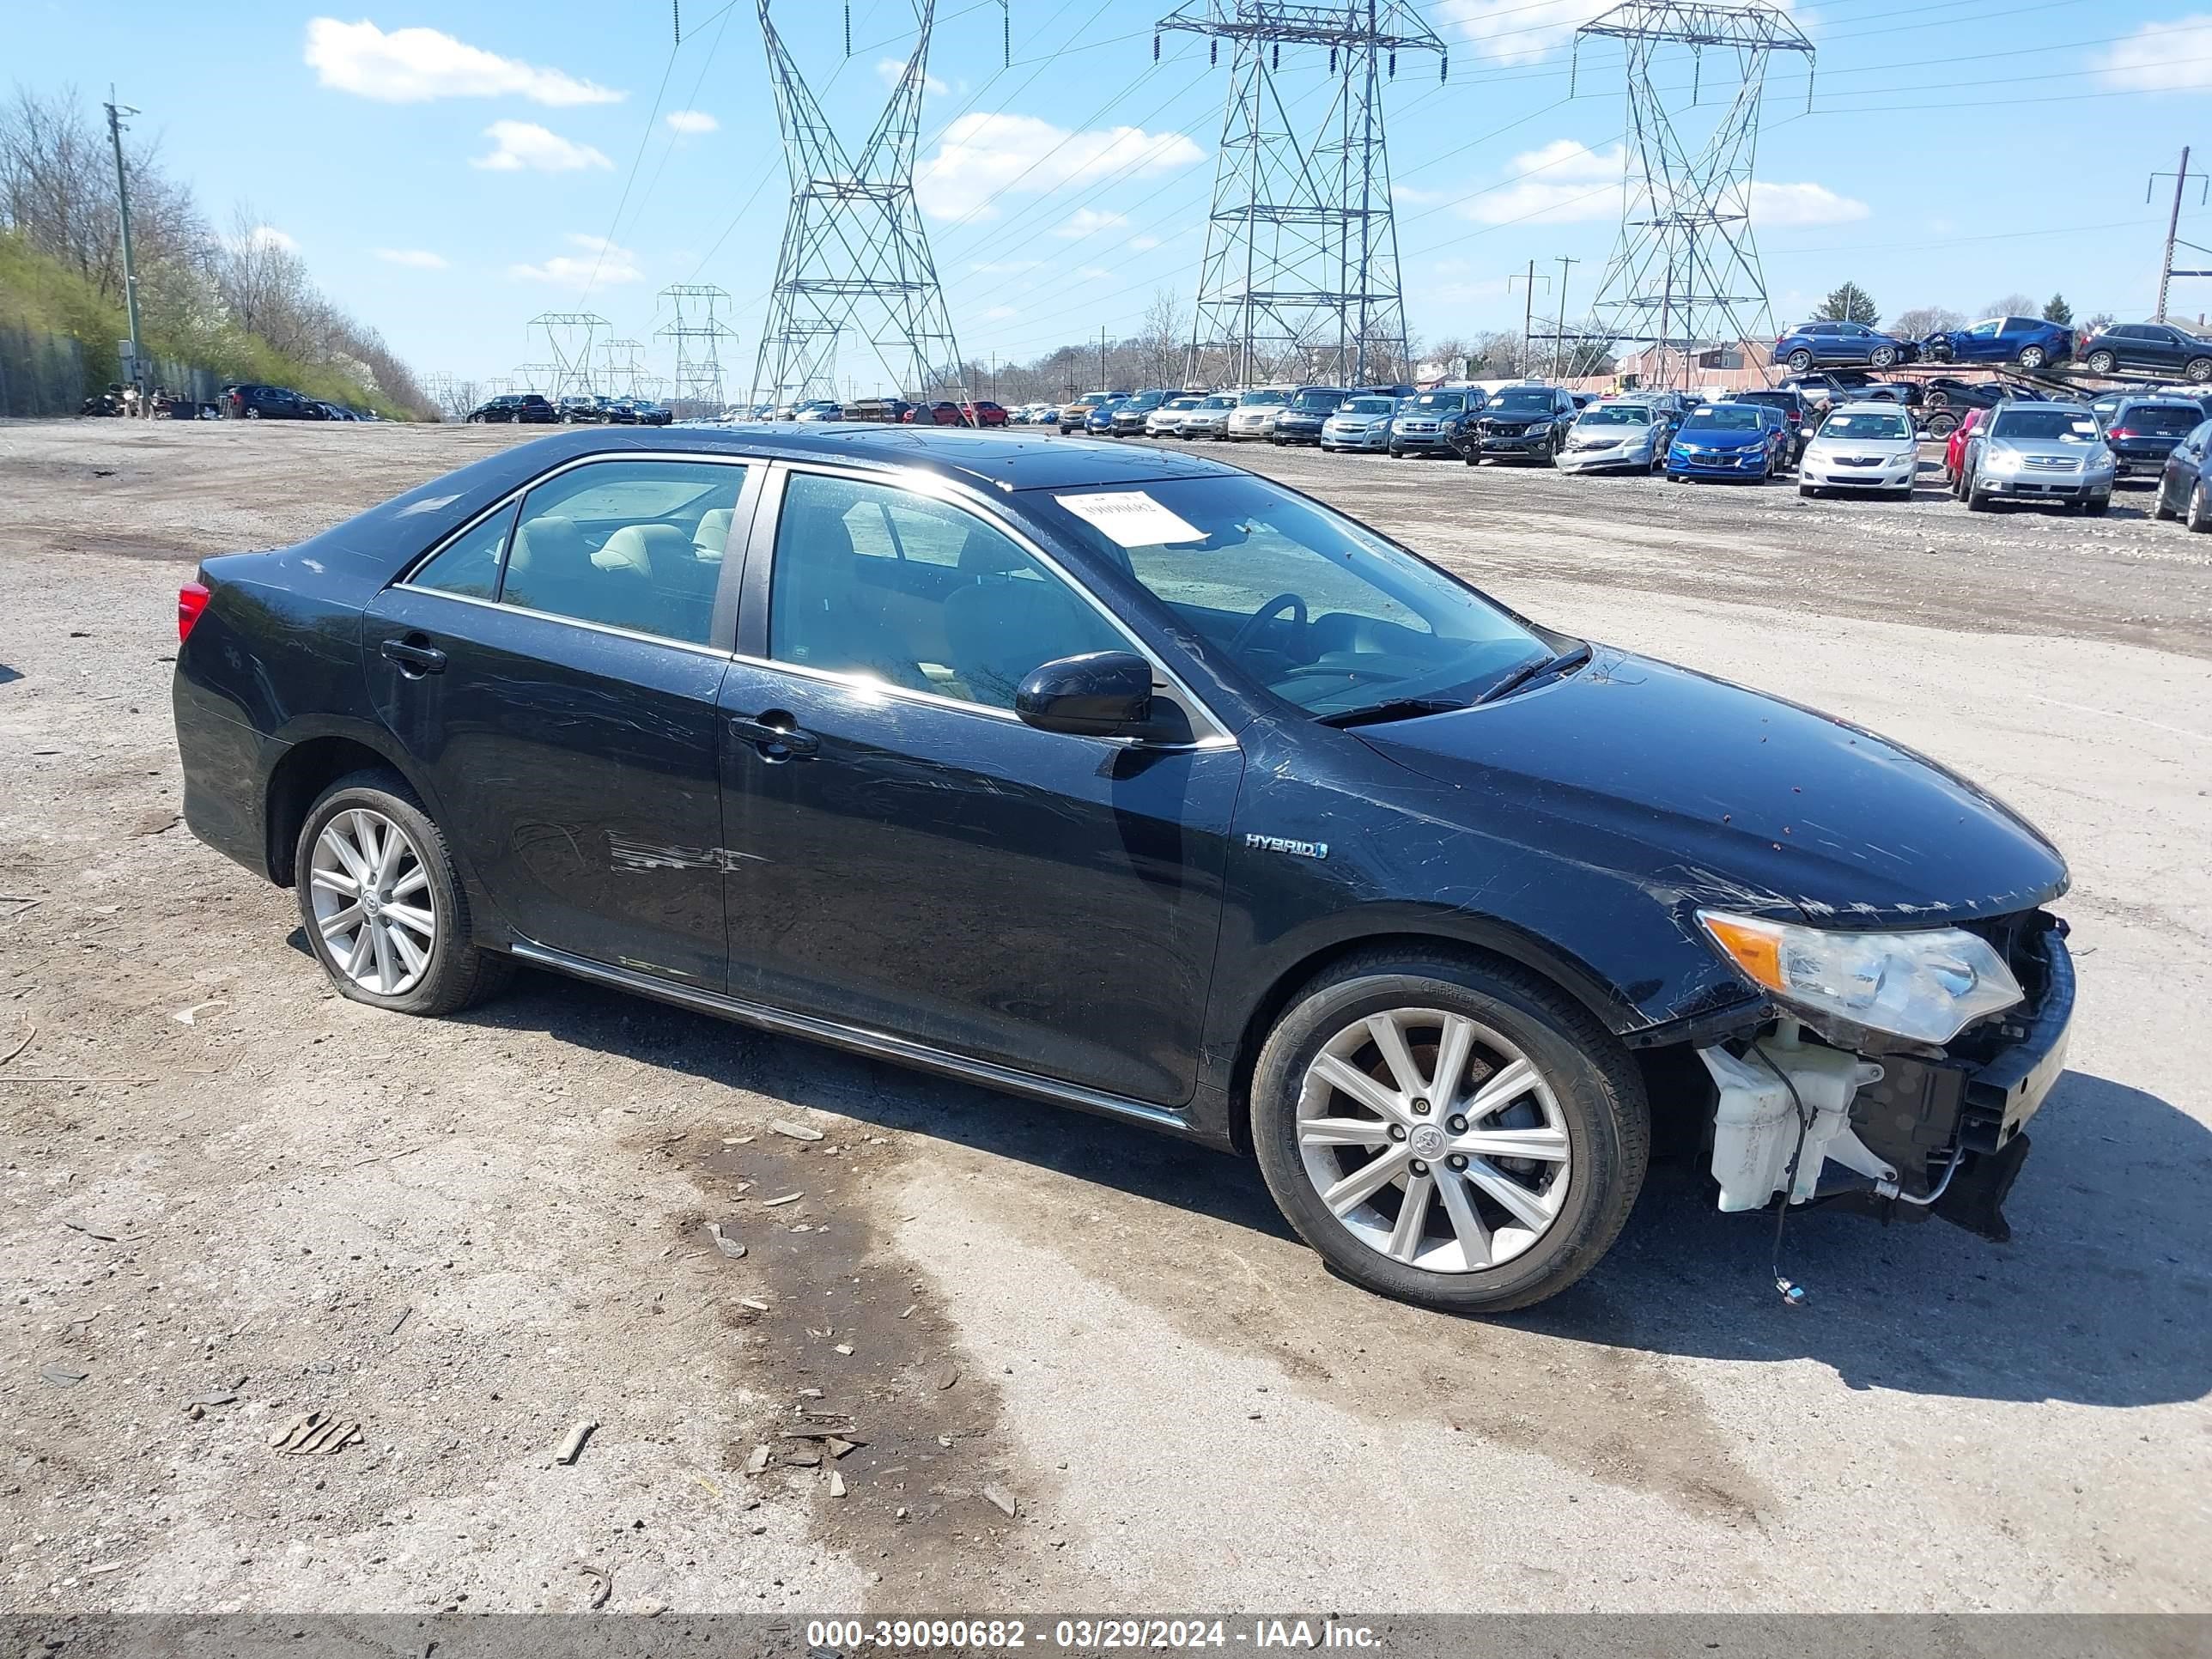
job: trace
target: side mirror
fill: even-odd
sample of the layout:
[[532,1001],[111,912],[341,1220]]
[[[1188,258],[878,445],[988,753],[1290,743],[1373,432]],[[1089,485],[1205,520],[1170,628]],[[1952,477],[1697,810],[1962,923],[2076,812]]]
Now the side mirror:
[[1109,651],[1085,653],[1045,662],[1025,676],[1016,690],[1015,712],[1023,722],[1041,730],[1096,737],[1158,738],[1165,735],[1153,720],[1153,685],[1152,665],[1132,652]]

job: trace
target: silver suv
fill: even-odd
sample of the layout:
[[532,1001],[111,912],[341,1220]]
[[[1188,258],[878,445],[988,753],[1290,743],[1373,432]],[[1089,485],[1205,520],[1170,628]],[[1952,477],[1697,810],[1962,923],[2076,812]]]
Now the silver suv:
[[1984,511],[2001,500],[2055,501],[2097,515],[2107,512],[2117,476],[2117,464],[2094,411],[2082,404],[2008,401],[1999,404],[1970,437],[1960,470],[1960,493],[1972,510]]

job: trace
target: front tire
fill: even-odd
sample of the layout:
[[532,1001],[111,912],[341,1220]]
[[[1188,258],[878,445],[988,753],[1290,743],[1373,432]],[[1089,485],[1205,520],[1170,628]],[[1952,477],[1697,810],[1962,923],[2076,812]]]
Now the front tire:
[[1870,366],[1876,368],[1887,369],[1896,364],[1899,354],[1894,347],[1883,346],[1873,349],[1869,353],[1869,362]]
[[468,900],[443,836],[404,780],[389,770],[373,769],[343,776],[324,791],[306,816],[296,844],[295,870],[298,906],[309,945],[342,995],[389,1011],[430,1017],[453,1012],[494,993],[511,973],[511,958],[473,945]]
[[2185,376],[2190,383],[2202,385],[2212,380],[2212,358],[2200,357],[2190,360],[2185,367]]
[[1356,956],[1329,970],[1299,995],[1267,1038],[1252,1078],[1253,1139],[1264,1176],[1288,1220],[1333,1269],[1368,1290],[1443,1311],[1485,1314],[1525,1307],[1563,1291],[1595,1265],[1616,1239],[1641,1187],[1649,1153],[1649,1110],[1640,1074],[1615,1041],[1581,1006],[1549,984],[1516,968],[1395,950]]
[[2184,520],[2185,527],[2191,532],[2201,533],[2212,529],[2212,493],[2209,493],[2204,481],[2200,477],[2191,487]]

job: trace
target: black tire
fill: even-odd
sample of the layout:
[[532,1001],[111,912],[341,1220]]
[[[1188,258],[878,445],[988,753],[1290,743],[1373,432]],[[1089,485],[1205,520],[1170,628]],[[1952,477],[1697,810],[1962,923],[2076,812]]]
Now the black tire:
[[1933,343],[1926,349],[1930,361],[1941,364],[1948,364],[1954,361],[1954,350],[1948,343]]
[[2112,375],[2117,368],[2116,356],[2111,350],[2099,350],[2089,355],[2086,360],[2086,366],[2091,373],[2100,375]]
[[[314,954],[339,992],[352,1000],[392,1012],[430,1017],[449,1014],[494,994],[512,977],[513,958],[474,945],[468,899],[442,833],[403,778],[389,769],[368,769],[337,779],[320,793],[303,821],[295,849],[295,895],[305,934]],[[367,808],[397,823],[413,844],[428,878],[428,889],[436,924],[428,966],[414,986],[398,995],[386,995],[356,983],[334,959],[315,916],[310,874],[316,841],[333,817],[351,808]]]
[[2150,513],[2152,519],[2161,521],[2172,521],[2176,515],[2167,499],[2167,485],[2166,478],[2161,475],[2155,486]]
[[[1295,1230],[1341,1276],[1379,1294],[1449,1313],[1497,1313],[1531,1305],[1565,1289],[1594,1267],[1618,1237],[1642,1186],[1649,1154],[1649,1108],[1640,1073],[1626,1052],[1586,1009],[1552,985],[1518,969],[1436,954],[1390,950],[1358,955],[1332,968],[1300,993],[1277,1024],[1259,1055],[1252,1082],[1252,1128],[1255,1151],[1270,1191]],[[1395,1259],[1355,1237],[1323,1202],[1303,1162],[1297,1139],[1297,1103],[1308,1066],[1330,1038],[1366,1016],[1395,1009],[1437,1010],[1466,1016],[1517,1047],[1542,1075],[1559,1108],[1571,1158],[1568,1197],[1547,1229],[1523,1253],[1497,1267],[1458,1273],[1431,1272]]]
[[1990,499],[1980,491],[1974,478],[1969,475],[1965,483],[1961,494],[1969,510],[1978,512],[1990,510],[1992,505]]
[[2204,384],[2212,380],[2212,357],[2191,358],[2185,365],[2184,373],[2187,380],[2193,384]]
[[1948,412],[1940,412],[1930,416],[1927,424],[1927,431],[1929,436],[1936,438],[1947,438],[1958,424],[1958,416]]
[[1880,346],[1871,349],[1869,357],[1869,365],[1874,368],[1885,369],[1894,366],[1898,360],[1899,353],[1893,346]]
[[1814,362],[1814,354],[1808,349],[1801,348],[1789,354],[1784,362],[1794,371],[1801,374],[1811,371]]
[[2030,345],[2023,348],[2018,355],[2018,365],[2021,369],[2032,372],[2042,369],[2047,362],[2047,354],[2044,347]]
[[2192,532],[2201,533],[2212,529],[2212,492],[2208,492],[2204,481],[2201,477],[2193,485],[2189,497],[2184,521],[2186,528]]
[[2082,510],[2087,516],[2105,516],[2108,514],[2111,503],[2109,498],[2099,500],[2092,500],[2084,503]]

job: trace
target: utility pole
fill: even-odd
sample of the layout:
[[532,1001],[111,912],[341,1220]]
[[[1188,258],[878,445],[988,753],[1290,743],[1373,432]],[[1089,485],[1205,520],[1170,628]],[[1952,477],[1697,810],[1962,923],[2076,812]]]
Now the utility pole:
[[1524,378],[1528,375],[1532,361],[1533,299],[1534,284],[1540,280],[1548,287],[1551,278],[1536,275],[1536,260],[1531,258],[1526,276],[1517,275],[1508,278],[1509,294],[1513,283],[1519,282],[1524,285],[1524,326],[1522,345],[1520,371]]
[[1561,362],[1565,350],[1566,321],[1567,318],[1566,293],[1570,267],[1580,259],[1560,255],[1558,259],[1562,267],[1559,300],[1559,331],[1555,340],[1553,379],[1563,379]]
[[1100,366],[1098,388],[1103,392],[1109,389],[1107,376],[1107,349],[1105,327],[1102,325],[1100,331],[1099,359]]
[[124,116],[139,113],[136,107],[118,106],[112,83],[110,100],[104,106],[108,119],[117,175],[121,246],[131,357],[131,380],[143,394],[143,349],[139,301],[131,234],[126,170],[120,140]]
[[[2184,146],[2178,171],[2174,174],[2153,173],[2147,189],[2146,203],[2153,198],[2159,179],[2171,175],[2174,181],[2173,197],[2161,263],[2154,320],[2164,322],[2167,316],[2170,280],[2176,276],[2200,276],[2208,273],[2201,270],[2177,270],[2174,267],[2175,251],[2179,242],[2178,229],[2186,184],[2190,181],[2189,165],[2191,147]],[[2206,198],[2207,181],[2202,173],[2197,178],[2200,188],[2200,205]],[[2180,244],[2195,247],[2195,244]]]

